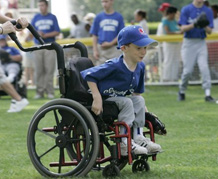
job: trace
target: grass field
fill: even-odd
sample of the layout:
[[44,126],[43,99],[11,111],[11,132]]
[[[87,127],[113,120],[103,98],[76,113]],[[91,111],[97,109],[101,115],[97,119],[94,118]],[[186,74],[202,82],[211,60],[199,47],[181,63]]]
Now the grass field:
[[[177,102],[177,87],[162,87],[148,86],[145,94],[144,95],[148,109],[158,115],[161,120],[165,123],[168,132],[167,136],[156,136],[156,142],[160,144],[165,152],[157,156],[157,161],[153,162],[149,157],[150,172],[145,173],[133,174],[131,170],[131,166],[126,166],[121,172],[121,178],[167,178],[165,179],[174,178],[178,179],[181,178],[203,178],[218,178],[218,134],[217,130],[218,110],[218,104],[212,104],[204,102],[204,96],[203,91],[200,86],[190,86],[187,92],[187,100],[184,102]],[[34,112],[48,100],[33,100],[34,91],[30,90],[28,94],[30,102],[30,104],[26,109],[19,113],[13,114],[9,114],[6,112],[10,104],[9,97],[4,97],[0,99],[0,179],[35,179],[42,178],[32,165],[27,152],[26,142],[28,126]],[[95,172],[93,171],[88,174],[88,178],[102,178],[101,172]],[[213,86],[212,91],[213,96],[218,98],[218,86]],[[56,91],[56,97],[60,96],[58,91]]]

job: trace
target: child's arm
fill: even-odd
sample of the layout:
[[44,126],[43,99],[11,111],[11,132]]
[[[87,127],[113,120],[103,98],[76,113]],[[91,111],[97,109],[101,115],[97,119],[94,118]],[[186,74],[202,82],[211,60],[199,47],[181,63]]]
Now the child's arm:
[[103,112],[102,102],[102,98],[97,86],[97,84],[93,82],[89,81],[87,82],[90,89],[91,90],[93,99],[92,108],[91,110],[97,115],[98,115],[102,112]]

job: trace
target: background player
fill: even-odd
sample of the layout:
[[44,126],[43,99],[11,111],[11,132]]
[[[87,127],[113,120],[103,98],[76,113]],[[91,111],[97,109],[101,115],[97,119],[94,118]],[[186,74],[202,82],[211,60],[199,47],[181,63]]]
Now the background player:
[[100,64],[103,63],[107,60],[118,56],[121,54],[116,48],[117,40],[117,36],[119,32],[124,26],[124,21],[122,15],[114,10],[113,5],[114,0],[101,0],[102,8],[103,6],[104,11],[98,14],[95,18],[90,31],[90,34],[92,34],[93,42],[93,54],[96,60],[100,60],[96,63]]
[[[181,29],[184,33],[184,38],[181,52],[182,56],[183,64],[183,71],[181,79],[181,83],[179,87],[178,100],[183,102],[185,99],[185,91],[186,89],[195,64],[198,63],[198,66],[201,73],[202,79],[202,87],[205,91],[205,101],[210,102],[216,102],[211,96],[211,79],[208,64],[208,54],[207,47],[205,39],[206,38],[206,34],[210,34],[212,32],[213,24],[213,14],[211,9],[204,5],[204,0],[192,0],[194,2],[182,8],[181,13],[179,24],[181,25]],[[206,17],[201,16],[202,12],[206,13]],[[202,18],[197,18],[200,17]]]

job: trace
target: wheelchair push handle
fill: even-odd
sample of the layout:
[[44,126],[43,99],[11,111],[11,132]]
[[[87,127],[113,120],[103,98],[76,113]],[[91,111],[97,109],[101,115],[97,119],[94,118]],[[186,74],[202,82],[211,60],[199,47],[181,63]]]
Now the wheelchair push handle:
[[[27,27],[27,28],[32,34],[40,43],[41,45],[45,44],[43,39],[42,38],[30,23],[29,23]],[[17,29],[21,29],[22,28],[21,24],[17,23],[16,20],[11,20],[13,21],[10,21],[14,26],[15,24]],[[15,33],[10,33],[9,35],[13,41],[17,41],[17,38]]]

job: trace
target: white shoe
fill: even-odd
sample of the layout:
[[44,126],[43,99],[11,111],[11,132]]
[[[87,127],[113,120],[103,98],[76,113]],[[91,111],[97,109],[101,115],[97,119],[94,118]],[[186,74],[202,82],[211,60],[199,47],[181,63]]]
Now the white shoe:
[[17,101],[13,99],[11,102],[10,108],[7,112],[9,113],[18,112],[20,111],[24,108],[29,104],[29,101],[25,98],[24,97],[21,101]]
[[147,148],[148,152],[150,153],[159,152],[161,151],[161,147],[160,145],[153,142],[149,139],[144,137],[145,136],[139,135],[135,138],[137,139],[134,139],[136,143],[137,144],[143,147]]
[[35,99],[42,99],[44,97],[42,95],[38,94],[36,94],[34,98]]
[[54,95],[52,94],[48,94],[47,97],[49,99],[54,99]]
[[[137,155],[138,154],[147,154],[148,152],[149,151],[145,148],[138,145],[132,140],[131,145],[132,145],[132,149],[133,153]],[[127,156],[128,154],[127,144],[123,142],[120,143],[121,151],[121,155],[123,156]]]

